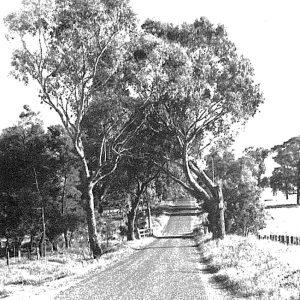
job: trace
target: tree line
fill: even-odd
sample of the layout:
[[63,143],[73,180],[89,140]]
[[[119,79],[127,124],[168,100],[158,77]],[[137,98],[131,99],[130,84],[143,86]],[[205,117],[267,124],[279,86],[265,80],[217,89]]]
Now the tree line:
[[[8,30],[8,38],[18,43],[12,55],[12,74],[26,84],[32,81],[38,85],[40,100],[60,117],[63,131],[72,149],[72,166],[76,166],[80,183],[80,200],[85,213],[88,228],[89,242],[94,258],[103,254],[97,235],[96,205],[100,200],[119,186],[118,195],[130,190],[128,197],[128,232],[132,232],[137,207],[143,194],[153,182],[164,185],[167,177],[177,183],[207,211],[210,228],[214,238],[223,238],[226,229],[225,220],[231,231],[239,224],[247,223],[245,217],[236,215],[240,208],[247,212],[250,221],[259,215],[247,201],[257,204],[255,186],[248,183],[254,171],[246,171],[246,162],[236,161],[226,150],[233,140],[236,128],[254,115],[263,100],[259,85],[254,80],[254,72],[250,62],[237,52],[235,45],[230,41],[224,27],[210,22],[202,17],[190,24],[185,23],[179,26],[148,20],[140,27],[127,0],[69,1],[31,1],[25,3],[22,12],[9,14],[5,20]],[[223,162],[225,155],[235,166],[232,171],[226,171],[226,166],[214,177],[205,158],[214,149],[215,160]],[[35,193],[42,203],[41,184],[37,179],[35,186]],[[232,207],[237,212],[229,213],[230,202],[239,200],[240,204],[234,203]],[[238,177],[222,179],[222,175],[231,173]],[[249,165],[256,160],[252,158],[248,160]],[[30,174],[35,175],[33,166]],[[237,179],[242,176],[246,182]],[[39,178],[44,173],[40,170]],[[225,208],[227,202],[227,214]]]

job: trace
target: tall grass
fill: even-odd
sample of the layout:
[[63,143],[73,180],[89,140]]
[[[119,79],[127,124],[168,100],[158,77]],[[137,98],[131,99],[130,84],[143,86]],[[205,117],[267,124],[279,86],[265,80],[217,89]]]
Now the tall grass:
[[214,281],[230,291],[234,296],[252,299],[300,299],[300,264],[299,260],[300,254],[300,246],[288,246],[274,242],[262,240],[258,240],[254,237],[243,237],[231,235],[222,240],[216,241],[208,240],[198,237],[199,245],[203,261],[207,266],[207,270],[214,274],[213,277]]

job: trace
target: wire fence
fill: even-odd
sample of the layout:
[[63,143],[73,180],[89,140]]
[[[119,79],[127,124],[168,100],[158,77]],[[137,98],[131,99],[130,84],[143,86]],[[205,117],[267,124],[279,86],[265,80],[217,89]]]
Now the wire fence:
[[300,245],[300,236],[281,235],[276,234],[271,234],[267,235],[258,235],[258,239],[263,239],[280,242],[289,245]]

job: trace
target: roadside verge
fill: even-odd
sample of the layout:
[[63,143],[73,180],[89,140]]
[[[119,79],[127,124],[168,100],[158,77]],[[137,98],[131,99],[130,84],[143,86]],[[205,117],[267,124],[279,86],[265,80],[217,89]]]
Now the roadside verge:
[[211,240],[204,236],[196,236],[196,240],[200,251],[201,261],[204,266],[204,270],[209,276],[209,281],[231,297],[227,299],[243,298],[252,299],[299,299],[300,295],[300,246],[287,246],[279,243],[263,240],[259,240],[255,237],[244,237],[233,235],[229,235],[223,240]]
[[[12,263],[10,267],[5,267],[5,262],[0,261],[1,266],[0,271],[0,297],[11,300],[34,299],[53,299],[59,292],[77,284],[86,275],[96,269],[101,271],[106,269],[112,265],[125,259],[140,249],[152,243],[155,239],[154,237],[147,237],[142,239],[133,241],[127,241],[117,245],[109,252],[105,253],[98,259],[85,258],[80,255],[70,252],[59,254],[51,254],[45,259],[32,261],[28,260]],[[161,235],[170,217],[162,213],[160,216],[153,217],[152,222],[155,235]]]

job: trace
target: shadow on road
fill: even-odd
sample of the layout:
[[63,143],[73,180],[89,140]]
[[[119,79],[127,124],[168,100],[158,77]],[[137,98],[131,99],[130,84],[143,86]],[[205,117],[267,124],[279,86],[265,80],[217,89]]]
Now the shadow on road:
[[160,236],[154,236],[155,238],[160,239],[192,239],[193,237],[193,235],[191,234],[187,234],[183,235],[176,235]]
[[289,208],[300,207],[298,204],[279,204],[275,205],[266,205],[265,207],[266,209],[279,208]]
[[178,246],[174,245],[176,246],[151,246],[140,249],[134,249],[136,250],[145,251],[143,250],[148,250],[163,249],[179,248],[193,248],[198,246],[196,245],[192,245],[182,246]]
[[167,205],[159,207],[160,211],[173,216],[193,216],[201,214],[202,212],[199,208],[195,207],[187,206],[174,206]]

